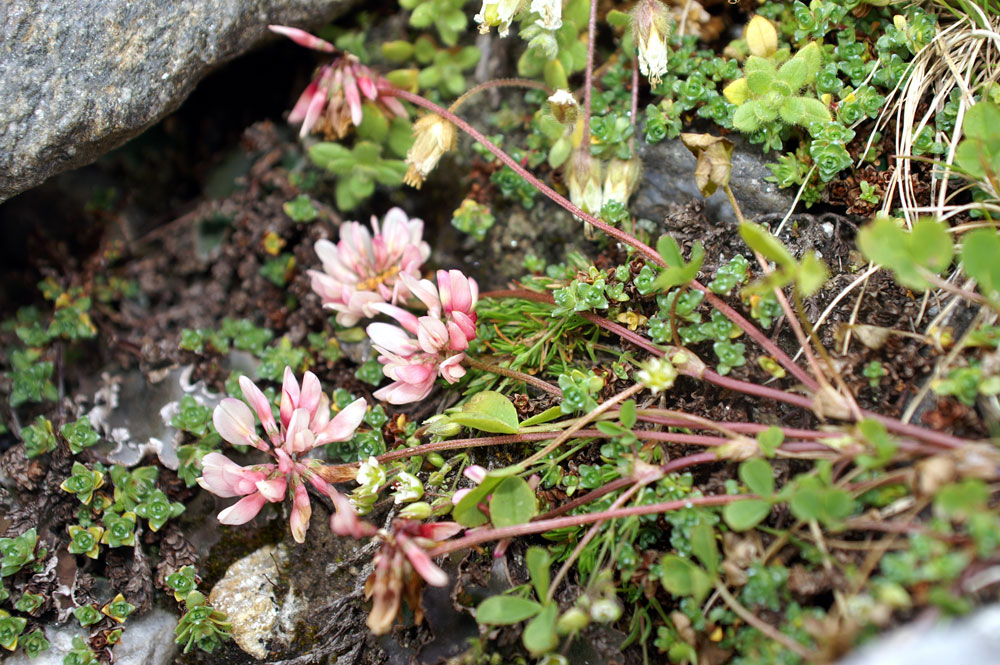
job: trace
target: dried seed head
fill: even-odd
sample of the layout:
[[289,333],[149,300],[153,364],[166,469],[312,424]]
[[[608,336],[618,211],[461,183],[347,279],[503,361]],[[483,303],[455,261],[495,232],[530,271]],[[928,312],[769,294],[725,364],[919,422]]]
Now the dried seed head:
[[667,70],[668,46],[670,23],[670,14],[665,5],[659,0],[641,0],[631,12],[632,20],[633,37],[637,47],[640,70],[649,80],[652,85],[657,85]]
[[408,169],[404,179],[404,183],[419,189],[427,175],[434,169],[442,156],[455,148],[457,135],[456,129],[452,123],[435,114],[431,114],[422,117],[414,123],[413,130],[414,142],[407,154],[406,159]]

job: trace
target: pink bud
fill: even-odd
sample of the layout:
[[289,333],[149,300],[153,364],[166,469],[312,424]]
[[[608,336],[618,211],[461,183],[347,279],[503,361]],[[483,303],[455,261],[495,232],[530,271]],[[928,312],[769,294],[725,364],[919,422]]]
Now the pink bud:
[[263,392],[246,376],[240,376],[239,383],[244,397],[253,409],[263,426],[266,433],[273,443],[280,443],[279,430],[272,411],[271,406]]
[[298,482],[295,485],[293,503],[290,519],[290,527],[294,540],[298,543],[304,542],[306,532],[309,526],[309,522],[311,515],[311,507],[307,489],[302,483]]
[[286,26],[274,25],[267,26],[271,31],[285,36],[301,46],[312,49],[325,52],[335,52],[335,47],[328,42],[300,29]]
[[396,538],[397,542],[404,555],[419,575],[431,586],[443,587],[448,584],[448,575],[432,562],[426,551],[421,548],[403,533],[397,533]]

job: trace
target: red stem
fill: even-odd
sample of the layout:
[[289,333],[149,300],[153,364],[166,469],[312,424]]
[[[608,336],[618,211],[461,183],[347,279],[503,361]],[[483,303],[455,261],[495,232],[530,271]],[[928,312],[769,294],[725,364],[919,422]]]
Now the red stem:
[[621,508],[614,510],[542,520],[506,527],[491,529],[486,528],[477,530],[460,538],[442,543],[428,552],[429,556],[436,557],[485,542],[541,533],[560,528],[583,525],[606,520],[632,516],[667,512],[697,505],[723,505],[737,501],[757,498],[756,495],[718,495],[716,496],[694,497],[659,503]]
[[596,26],[597,0],[591,0],[588,27],[587,61],[586,60],[584,91],[584,112],[582,140],[581,144],[589,154],[590,146],[591,103],[593,82],[593,73]]

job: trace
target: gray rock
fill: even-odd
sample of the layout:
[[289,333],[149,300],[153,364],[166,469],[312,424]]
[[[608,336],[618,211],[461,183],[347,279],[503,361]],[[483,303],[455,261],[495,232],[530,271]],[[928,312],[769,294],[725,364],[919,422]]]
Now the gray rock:
[[[138,618],[128,620],[122,636],[122,643],[115,648],[115,664],[120,665],[166,665],[172,662],[177,649],[174,640],[174,630],[178,621],[177,616],[165,610],[157,608]],[[29,660],[21,649],[3,660],[6,665],[61,665],[65,656],[72,648],[73,637],[78,635],[86,639],[86,631],[81,629],[75,619],[71,619],[68,623],[59,627],[48,626],[44,628],[46,636],[50,643],[50,648],[33,660]]]
[[274,23],[301,26],[318,25],[343,13],[358,0],[74,0],[6,0],[0,4],[0,202],[56,174],[86,164],[138,134],[177,108],[204,76],[214,68],[248,50],[270,35],[266,25]]
[[289,587],[284,599],[279,602],[274,593],[275,581],[280,579],[281,569],[286,565],[288,558],[285,548],[280,546],[267,545],[244,557],[231,565],[222,579],[214,585],[208,599],[215,608],[226,612],[232,627],[232,639],[242,650],[260,660],[267,658],[271,643],[287,645],[290,641],[297,617],[305,607],[294,591],[293,587]]
[[[632,208],[637,216],[660,222],[667,214],[671,204],[684,204],[694,201],[705,201],[707,218],[716,224],[736,220],[735,215],[724,192],[719,190],[706,200],[697,189],[693,176],[696,160],[679,139],[669,139],[656,144],[638,143],[644,169],[642,183],[633,200]],[[787,212],[794,198],[794,189],[779,189],[777,185],[766,181],[765,177],[772,175],[764,164],[777,160],[777,154],[763,155],[757,146],[752,146],[739,136],[731,135],[727,137],[736,144],[732,159],[733,166],[730,184],[745,217],[751,219],[762,214]]]
[[928,626],[926,621],[919,621],[881,637],[840,661],[838,665],[936,665],[940,663],[974,663],[978,665],[1000,665],[1000,605],[992,605],[984,608],[971,615],[935,626]]

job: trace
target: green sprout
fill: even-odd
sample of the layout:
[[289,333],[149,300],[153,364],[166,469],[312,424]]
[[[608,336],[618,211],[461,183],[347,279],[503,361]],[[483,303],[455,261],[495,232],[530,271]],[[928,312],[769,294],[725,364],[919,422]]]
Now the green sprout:
[[113,548],[125,546],[135,546],[135,536],[136,516],[135,512],[126,512],[119,515],[112,512],[106,512],[103,516],[103,522],[105,530],[101,540],[101,544],[106,544]]
[[21,612],[32,614],[44,604],[45,600],[44,596],[28,592],[24,592],[15,604],[14,608]]
[[204,595],[197,591],[190,591],[185,600],[186,610],[175,629],[176,643],[183,646],[183,652],[187,653],[195,646],[208,653],[212,653],[224,641],[230,638],[231,624],[228,623],[226,614],[207,605]]
[[22,429],[22,436],[25,446],[25,456],[30,459],[52,451],[56,449],[58,445],[51,421],[41,415],[36,418],[35,423]]
[[147,519],[151,531],[156,532],[170,519],[183,513],[185,508],[183,504],[178,502],[171,503],[162,490],[156,489],[147,496],[135,509],[135,513],[139,516]]
[[26,626],[27,620],[21,617],[14,617],[4,610],[0,610],[0,646],[10,651],[16,649],[18,643],[18,639]]
[[46,638],[42,629],[39,628],[21,638],[20,643],[26,654],[29,659],[33,659],[50,648],[50,643]]
[[0,576],[7,577],[14,574],[34,561],[40,562],[47,555],[47,550],[43,547],[36,548],[38,541],[36,529],[32,528],[15,537],[11,538],[0,538],[0,552],[3,556],[0,566]]
[[166,581],[166,585],[173,591],[175,599],[179,602],[186,598],[189,593],[196,590],[197,586],[197,581],[194,568],[193,566],[187,565],[167,576]]
[[99,547],[104,531],[103,527],[97,526],[93,526],[86,528],[79,525],[70,525],[68,529],[71,541],[68,547],[68,551],[73,554],[83,554],[90,558],[95,559],[99,556]]
[[74,455],[79,453],[85,448],[91,447],[97,443],[100,438],[99,434],[95,431],[89,418],[85,416],[72,423],[66,423],[60,428],[60,432],[69,445],[71,451]]
[[91,505],[95,491],[104,485],[104,473],[98,468],[91,470],[81,463],[75,461],[72,468],[72,475],[65,480],[60,486],[62,490],[75,495],[84,505]]
[[79,636],[74,636],[72,644],[72,648],[66,655],[63,660],[63,665],[99,665],[99,662],[92,651],[84,640]]
[[82,627],[86,627],[95,624],[102,620],[102,615],[98,608],[93,605],[88,604],[76,608],[73,612],[74,615]]
[[123,623],[126,619],[136,608],[136,607],[125,600],[123,594],[119,593],[107,604],[101,609],[101,613],[113,619],[118,623]]

